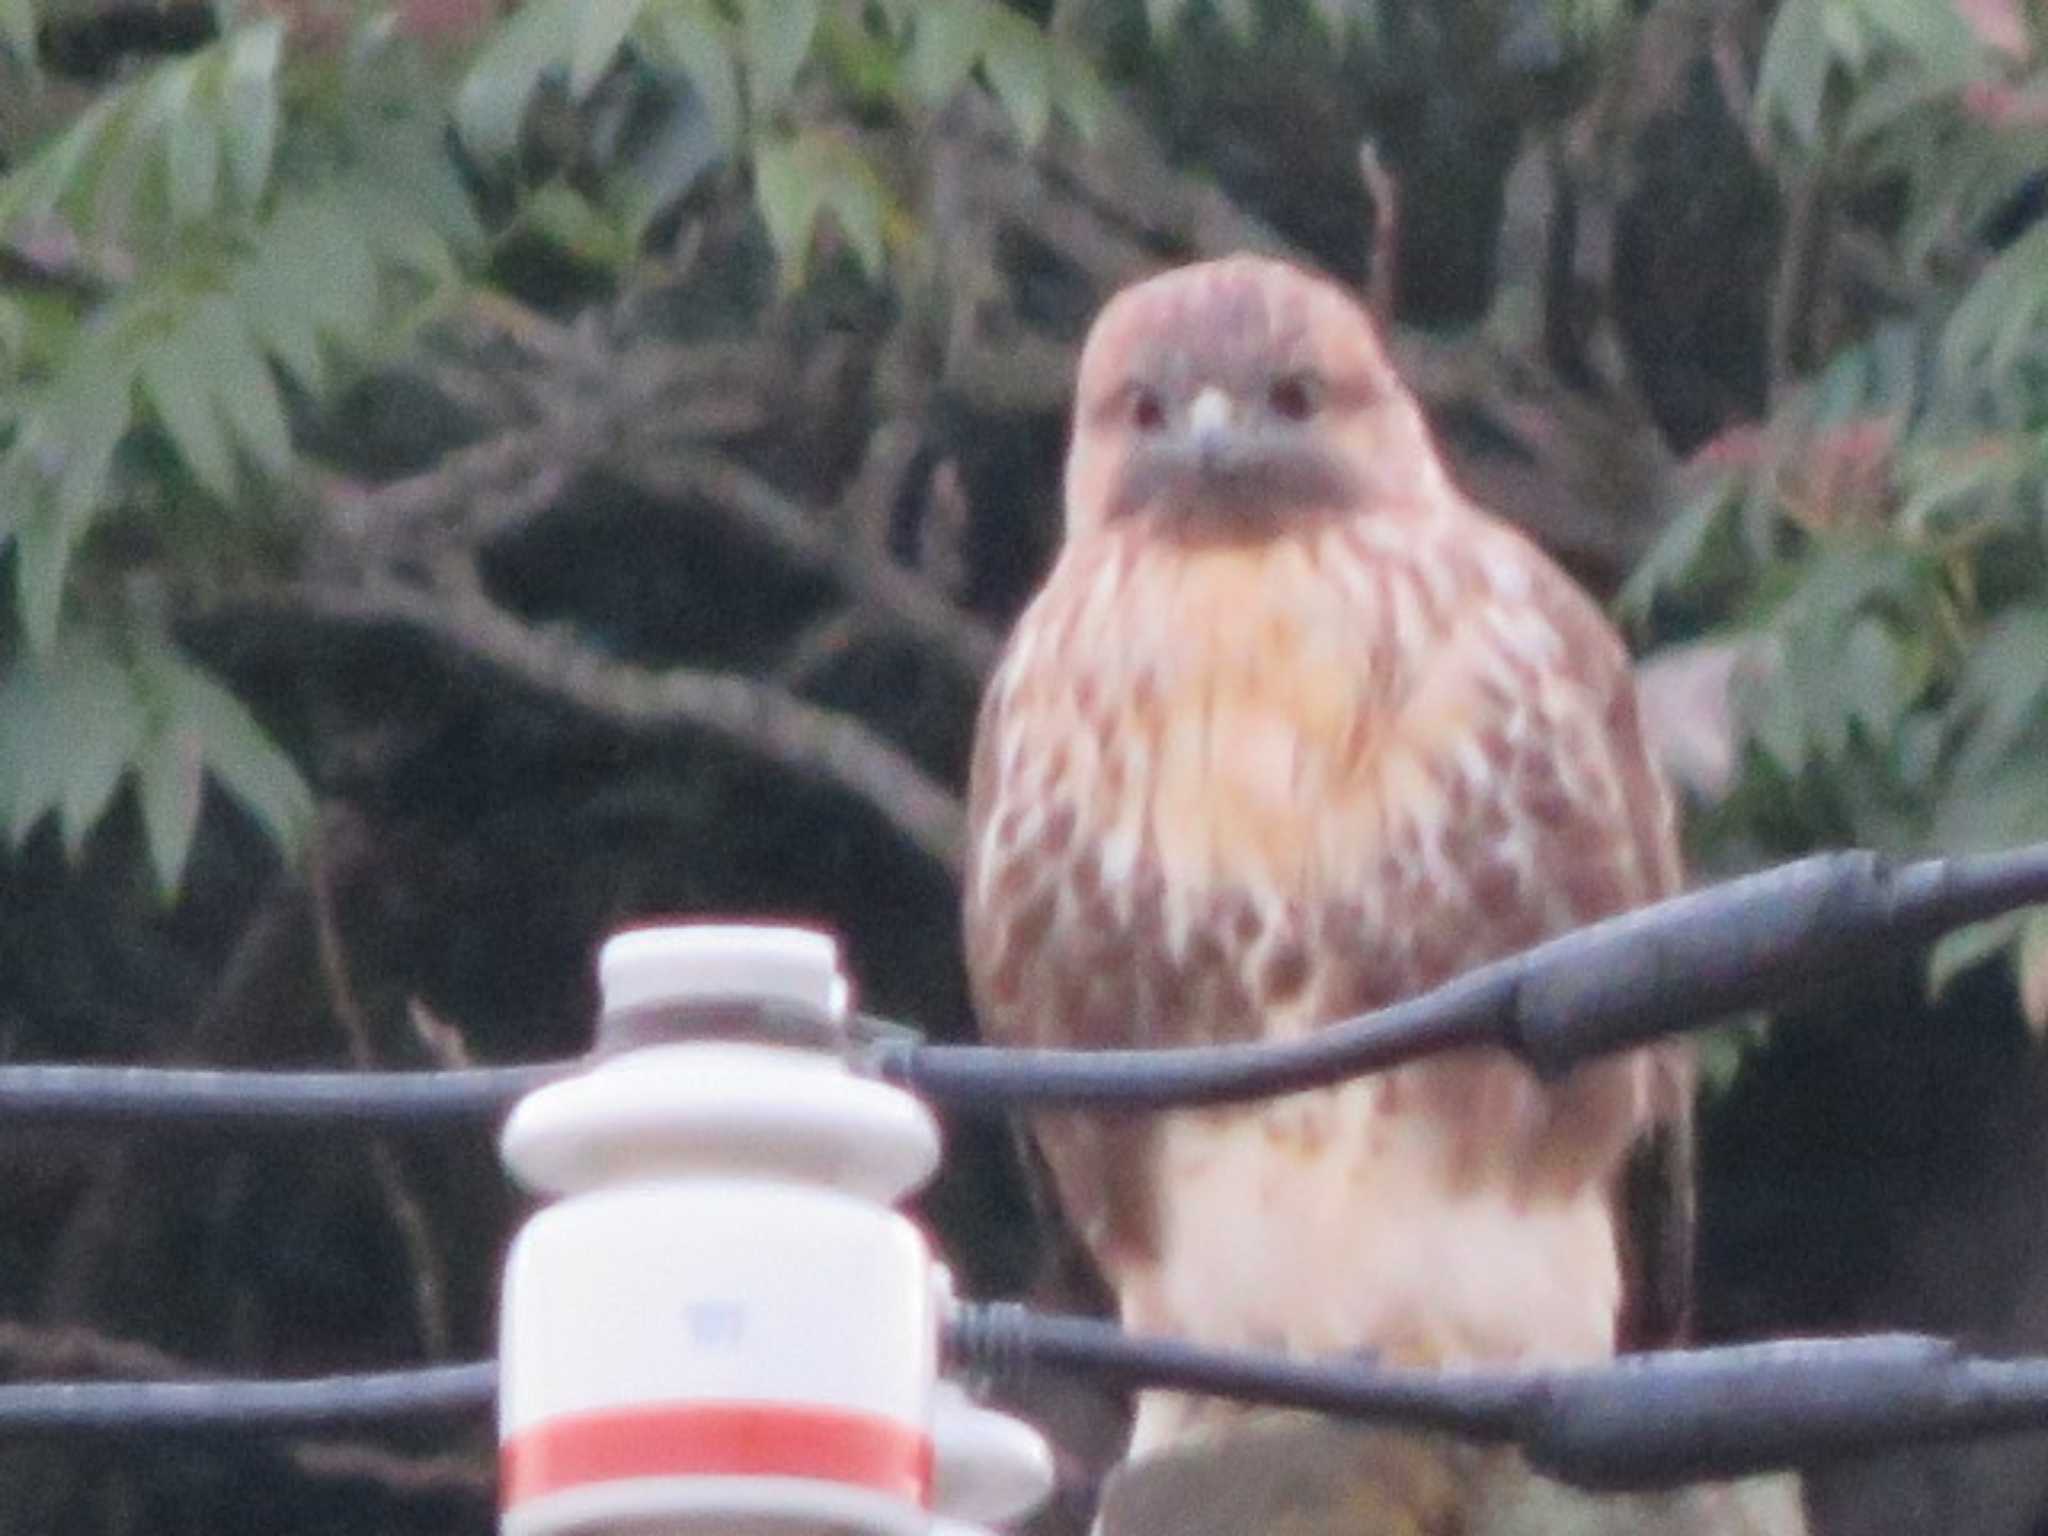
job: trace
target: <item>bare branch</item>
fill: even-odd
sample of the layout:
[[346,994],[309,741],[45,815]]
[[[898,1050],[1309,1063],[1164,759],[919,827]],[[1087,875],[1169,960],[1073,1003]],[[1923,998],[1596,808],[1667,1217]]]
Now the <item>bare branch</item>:
[[745,530],[765,539],[794,565],[832,575],[876,614],[904,633],[932,645],[972,677],[981,678],[993,669],[1001,644],[995,631],[961,611],[921,578],[878,553],[833,535],[822,521],[747,468],[712,450],[671,447],[664,460],[651,453],[631,455],[615,468],[650,494],[675,499],[694,496],[711,504]]
[[743,676],[680,667],[654,671],[614,660],[561,633],[534,629],[475,593],[458,600],[387,581],[361,587],[301,587],[261,601],[246,599],[235,605],[248,614],[269,607],[336,625],[402,627],[582,712],[636,732],[684,727],[705,730],[769,761],[843,788],[870,804],[910,841],[947,869],[957,871],[962,857],[964,815],[959,799],[926,775],[905,753],[857,719],[795,699],[785,691]]
[[[446,1358],[452,1341],[446,1268],[424,1208],[394,1147],[380,1138],[370,1144],[371,1171],[406,1254],[411,1276],[415,1318],[423,1348],[428,1358]],[[329,1009],[341,1029],[354,1065],[367,1071],[375,1064],[375,1044],[355,990],[335,902],[332,848],[337,836],[338,808],[329,807],[311,844],[308,875],[320,967],[328,995]]]
[[1398,293],[1398,260],[1400,213],[1400,199],[1397,179],[1385,163],[1372,139],[1365,139],[1358,148],[1359,169],[1373,206],[1373,228],[1368,256],[1367,301],[1369,310],[1382,328],[1392,325]]
[[486,1502],[494,1498],[499,1484],[495,1459],[487,1455],[452,1453],[416,1455],[358,1441],[304,1440],[289,1447],[290,1461],[303,1475],[325,1481],[369,1482],[391,1495],[406,1497],[455,1497]]
[[148,1343],[111,1336],[81,1325],[34,1326],[9,1320],[0,1320],[0,1358],[10,1376],[31,1374],[57,1378],[116,1375],[145,1379],[161,1379],[205,1374],[203,1368]]

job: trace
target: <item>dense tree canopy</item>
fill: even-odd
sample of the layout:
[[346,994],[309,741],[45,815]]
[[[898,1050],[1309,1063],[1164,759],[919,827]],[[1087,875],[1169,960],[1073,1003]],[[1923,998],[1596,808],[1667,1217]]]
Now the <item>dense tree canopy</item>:
[[[422,1065],[565,1054],[586,1039],[596,941],[649,913],[786,913],[838,928],[871,1007],[949,1039],[969,1034],[954,908],[964,754],[980,682],[1055,541],[1063,419],[1079,335],[1107,292],[1165,262],[1245,248],[1288,251],[1353,283],[1396,322],[1399,357],[1468,489],[1531,529],[1630,624],[1657,739],[1687,790],[1697,869],[1723,873],[1826,844],[1957,852],[2048,837],[2048,31],[2024,0],[102,0],[0,0],[0,1040],[10,1058]],[[1975,928],[1782,1019],[1746,1021],[1712,1037],[1703,1326],[1714,1337],[1903,1323],[2048,1348],[2048,1099],[2033,1036],[2048,1020],[2048,915]],[[0,1141],[0,1361],[15,1374],[357,1369],[489,1351],[498,1255],[517,1212],[486,1143],[91,1141],[14,1133]],[[0,1448],[0,1508],[24,1531],[482,1530],[491,1523],[487,1429],[461,1435],[253,1444],[244,1450]],[[2026,1533],[2048,1517],[2048,1447],[2025,1441],[1897,1458],[1813,1480],[1818,1530]],[[926,1214],[971,1289],[1090,1300],[995,1127],[960,1125]],[[1035,1404],[1083,1466],[1114,1450],[1114,1406],[1079,1394]]]

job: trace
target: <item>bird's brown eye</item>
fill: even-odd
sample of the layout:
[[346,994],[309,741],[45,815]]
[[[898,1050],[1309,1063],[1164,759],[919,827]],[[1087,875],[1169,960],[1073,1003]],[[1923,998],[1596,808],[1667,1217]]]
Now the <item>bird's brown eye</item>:
[[1164,428],[1166,416],[1164,404],[1157,392],[1148,388],[1138,387],[1131,394],[1130,413],[1133,426],[1140,432],[1151,433]]
[[1305,422],[1316,413],[1320,403],[1319,381],[1304,372],[1282,376],[1273,381],[1268,392],[1269,408],[1279,417],[1292,422]]

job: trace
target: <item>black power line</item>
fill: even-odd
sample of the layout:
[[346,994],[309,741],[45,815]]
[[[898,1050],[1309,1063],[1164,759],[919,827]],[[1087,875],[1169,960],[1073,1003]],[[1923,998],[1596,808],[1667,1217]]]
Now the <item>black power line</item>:
[[1382,1367],[1367,1361],[1306,1361],[1269,1353],[1209,1350],[1170,1339],[1131,1337],[1110,1323],[999,1304],[963,1307],[947,1336],[955,1367],[999,1379],[1036,1367],[1076,1372],[1113,1387],[1178,1390],[1441,1432],[1472,1441],[1515,1444],[1538,1469],[1563,1482],[1598,1491],[1640,1490],[1796,1468],[1892,1446],[2048,1426],[2048,1357],[1990,1359],[1966,1354],[1947,1341],[1918,1334],[1798,1340],[1637,1354],[1592,1366],[1515,1370]]
[[1062,1051],[883,1043],[869,1050],[867,1063],[879,1075],[947,1108],[1092,1106],[1147,1109],[1243,1101],[1320,1086],[1455,1048],[1491,1045],[1509,1050],[1542,1075],[1553,1076],[1588,1059],[1798,995],[1867,964],[1870,957],[2015,908],[2048,901],[2048,843],[2004,853],[1894,865],[1867,850],[1822,854],[1633,910],[1461,975],[1433,991],[1285,1042],[1153,1050]]
[[[1547,1076],[1589,1059],[1798,994],[1864,966],[1873,955],[1930,939],[1948,929],[2048,899],[2048,843],[2005,853],[1893,865],[1867,850],[1823,854],[1637,909],[1471,971],[1433,991],[1285,1042],[1155,1050],[1038,1051],[906,1042],[881,1020],[856,1020],[855,1062],[863,1069],[949,1109],[1090,1105],[1138,1110],[1247,1100],[1321,1086],[1458,1047],[1506,1048]],[[526,1093],[580,1069],[581,1061],[422,1072],[294,1072],[51,1065],[0,1065],[0,1127],[71,1122],[142,1126],[401,1129],[497,1118]]]
[[19,1437],[51,1435],[99,1437],[173,1433],[273,1433],[366,1422],[473,1415],[488,1411],[496,1399],[497,1369],[494,1361],[374,1373],[347,1374],[297,1380],[245,1379],[32,1382],[0,1385],[0,1435]]
[[[1206,1349],[1167,1339],[1130,1337],[1108,1321],[1036,1313],[1004,1304],[963,1307],[946,1331],[950,1364],[971,1375],[1006,1379],[1036,1367],[1078,1373],[1116,1387],[1181,1390],[1519,1446],[1536,1468],[1562,1481],[1597,1491],[1638,1490],[1801,1467],[1891,1446],[2048,1426],[2048,1357],[1987,1359],[1919,1334],[1790,1341],[1632,1355],[1610,1363],[1551,1369],[1423,1369]],[[276,1434],[335,1424],[481,1415],[492,1405],[498,1370],[487,1362],[313,1379],[31,1383],[0,1386],[0,1435],[122,1438],[145,1434]]]
[[449,1123],[494,1121],[523,1095],[579,1070],[573,1062],[439,1071],[276,1071],[29,1064],[0,1065],[0,1130],[32,1125],[88,1123],[147,1129],[200,1126],[234,1129],[333,1129],[338,1123],[369,1131],[416,1129]]

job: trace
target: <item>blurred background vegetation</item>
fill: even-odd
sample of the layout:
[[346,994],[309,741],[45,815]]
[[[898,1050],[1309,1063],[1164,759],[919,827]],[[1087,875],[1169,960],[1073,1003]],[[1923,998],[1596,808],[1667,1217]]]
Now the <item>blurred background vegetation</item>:
[[[969,1034],[954,907],[964,755],[980,681],[1054,545],[1065,400],[1080,334],[1109,291],[1165,263],[1254,247],[1321,264],[1396,317],[1396,348],[1467,488],[1531,530],[1631,626],[1658,745],[1683,785],[1702,876],[1852,841],[1908,854],[2048,839],[2048,24],[2034,0],[221,0],[0,0],[0,1048],[11,1059],[413,1066],[562,1055],[587,1037],[594,945],[614,925],[656,913],[786,913],[841,930],[870,1006],[949,1039]],[[1985,1348],[2048,1348],[2048,915],[1988,924],[1711,1043],[1702,1328],[1709,1337],[1902,1325],[1952,1331]],[[320,1371],[487,1353],[498,1255],[518,1211],[484,1142],[109,1140],[0,1131],[0,1370],[14,1375]],[[237,1447],[0,1448],[0,1529],[72,1533],[490,1529],[488,1429]],[[2048,1531],[2048,1438],[1838,1467],[1809,1484],[1822,1533]],[[960,1124],[926,1213],[970,1288],[1086,1305],[1086,1288],[1033,1208],[1000,1127]],[[1114,1453],[1117,1405],[1074,1393],[1035,1402],[1081,1475]]]

